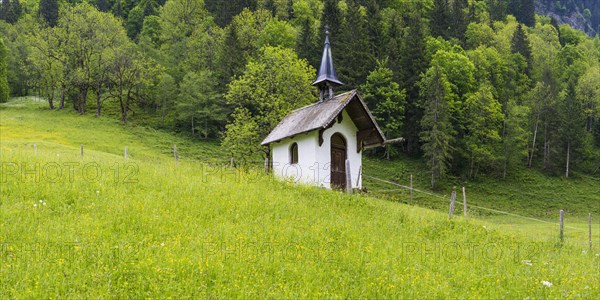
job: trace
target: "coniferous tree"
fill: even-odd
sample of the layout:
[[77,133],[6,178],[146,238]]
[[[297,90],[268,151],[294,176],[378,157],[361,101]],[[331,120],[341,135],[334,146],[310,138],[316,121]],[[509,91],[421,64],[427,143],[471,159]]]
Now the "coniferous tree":
[[531,76],[531,70],[532,52],[530,44],[528,38],[525,33],[521,24],[518,24],[513,36],[511,44],[511,53],[518,53],[524,57],[527,62],[527,67],[525,71],[528,76]]
[[446,39],[449,37],[450,27],[451,27],[450,20],[450,13],[448,0],[434,0],[433,8],[430,14],[430,29],[432,37],[436,37],[440,36]]
[[420,151],[419,140],[420,125],[419,121],[422,115],[422,110],[417,103],[420,94],[419,90],[420,86],[416,84],[419,80],[421,74],[427,70],[427,61],[425,57],[426,50],[425,37],[425,30],[420,8],[417,5],[411,9],[406,17],[406,22],[407,30],[401,46],[400,58],[400,68],[399,81],[402,89],[406,89],[407,93],[407,102],[405,110],[404,127],[404,132],[406,141],[407,151],[411,153],[416,153]]
[[367,21],[361,13],[361,6],[349,0],[347,10],[337,42],[337,46],[333,47],[337,61],[337,70],[341,80],[345,84],[344,88],[356,88],[365,81],[369,71],[369,67],[374,63],[370,52],[369,41],[367,30]]
[[224,27],[230,23],[233,17],[239,14],[245,8],[252,10],[256,9],[257,4],[257,0],[229,0],[225,1],[221,0],[217,0],[213,1],[204,1],[207,10],[209,11],[214,18],[215,23],[220,26]]
[[383,44],[383,38],[381,29],[382,27],[382,19],[379,5],[377,1],[369,1],[367,4],[367,31],[370,47],[370,51],[375,58],[380,59],[384,59]]
[[39,8],[38,13],[43,20],[45,21],[48,26],[53,27],[57,24],[58,20],[58,0],[41,0],[39,4]]
[[468,6],[468,0],[455,0],[452,2],[451,17],[452,15],[450,26],[450,36],[455,38],[464,43],[465,39],[465,35],[469,21],[468,16],[466,10]]
[[0,19],[5,20],[7,23],[14,24],[17,22],[21,14],[22,10],[22,8],[19,0],[3,0],[1,5],[0,8]]
[[536,22],[535,17],[535,7],[534,0],[522,0],[522,2],[520,12],[520,18],[518,17],[517,19],[524,24],[529,27],[534,27]]
[[428,70],[426,74],[420,82],[422,100],[421,104],[424,110],[424,115],[420,122],[423,129],[420,133],[420,137],[423,144],[422,148],[430,169],[431,177],[431,184],[432,188],[436,188],[440,179],[444,176],[448,169],[448,165],[452,156],[452,150],[451,146],[453,139],[453,131],[448,104],[451,94],[450,84],[442,71],[441,67],[434,65]]
[[319,63],[320,55],[318,45],[316,41],[314,32],[311,20],[307,18],[302,22],[302,26],[298,35],[298,41],[296,44],[296,49],[299,57],[306,59],[310,65],[315,66]]
[[329,30],[332,41],[332,47],[335,43],[335,40],[337,40],[341,29],[342,21],[343,17],[338,5],[339,0],[325,0],[324,2],[323,13],[321,19],[321,28],[320,32],[325,33],[325,27],[329,25]]

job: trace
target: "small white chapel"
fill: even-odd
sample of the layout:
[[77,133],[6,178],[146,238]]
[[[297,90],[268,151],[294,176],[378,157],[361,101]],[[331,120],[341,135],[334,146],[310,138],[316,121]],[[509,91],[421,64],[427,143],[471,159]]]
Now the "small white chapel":
[[386,143],[386,139],[368,108],[356,90],[334,95],[334,89],[343,84],[337,77],[332,57],[328,31],[327,30],[321,64],[313,85],[319,89],[319,101],[291,112],[274,128],[261,144],[270,148],[273,175],[282,179],[290,179],[298,183],[342,190],[362,189],[362,153],[364,149],[381,146]]

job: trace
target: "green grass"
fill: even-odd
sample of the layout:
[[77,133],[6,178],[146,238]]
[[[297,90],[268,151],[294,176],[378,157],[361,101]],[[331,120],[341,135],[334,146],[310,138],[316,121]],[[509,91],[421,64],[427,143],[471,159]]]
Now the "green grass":
[[[205,161],[219,161],[218,147],[214,144],[194,143],[159,132],[149,131],[147,137],[132,133],[131,128],[106,120],[38,109],[23,100],[0,107],[0,155],[3,171],[0,207],[0,298],[316,298],[600,298],[599,276],[600,252],[597,244],[593,251],[569,240],[561,247],[555,238],[528,237],[516,231],[507,231],[488,220],[455,218],[449,221],[445,213],[361,195],[349,195],[276,181],[258,171],[243,172],[206,165]],[[178,163],[156,144],[163,143],[167,148],[174,142],[195,147]],[[132,156],[124,162],[120,147],[127,142]],[[203,162],[194,158],[205,152],[218,151]],[[79,157],[79,143],[87,145],[84,159]],[[37,164],[41,174],[38,180],[31,168]],[[62,177],[50,172],[62,167]],[[37,154],[30,146],[38,142]],[[25,166],[29,173],[13,168]],[[553,286],[546,287],[541,281],[551,282]],[[68,170],[73,165],[72,178]]]

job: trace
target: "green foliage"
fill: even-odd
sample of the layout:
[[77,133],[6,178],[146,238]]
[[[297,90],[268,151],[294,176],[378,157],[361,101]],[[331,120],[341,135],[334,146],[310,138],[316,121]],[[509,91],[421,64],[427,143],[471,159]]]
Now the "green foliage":
[[58,23],[59,13],[59,9],[58,0],[40,0],[38,13],[40,16],[48,26],[53,27]]
[[474,178],[477,173],[477,168],[493,166],[494,161],[498,156],[496,152],[497,146],[501,140],[499,133],[501,128],[502,122],[504,121],[500,103],[494,97],[491,86],[487,85],[482,85],[478,91],[467,97],[464,106],[466,123],[465,128],[466,132],[463,141],[465,145],[465,156],[469,161],[469,177]]
[[[600,295],[597,283],[597,249],[588,251],[585,221],[578,219],[590,211],[597,215],[597,179],[565,180],[521,171],[508,183],[486,178],[478,184],[467,184],[470,220],[447,219],[447,202],[427,194],[415,193],[415,202],[444,205],[442,212],[360,195],[351,196],[326,190],[292,185],[276,181],[257,170],[244,171],[207,163],[208,158],[224,158],[214,143],[196,143],[151,129],[120,125],[114,120],[41,110],[29,101],[3,105],[1,123],[3,130],[1,155],[5,168],[0,193],[4,264],[0,292],[1,298],[111,298],[168,297],[219,298],[295,298],[411,298],[478,298],[559,298],[566,295],[594,299]],[[567,208],[565,245],[556,247],[557,230],[555,225],[528,220],[517,222],[507,216],[486,216],[474,206],[489,206],[499,209],[540,214],[553,224],[559,207]],[[420,163],[409,158],[391,162],[368,159],[364,174],[407,175],[422,169]],[[65,166],[61,177],[41,171],[39,180],[32,174],[11,175],[8,162],[54,170],[65,163],[74,165],[73,180],[69,181],[69,169]],[[177,144],[181,160],[173,162],[172,144]],[[122,159],[123,145],[129,145],[129,160]],[[416,188],[425,189],[421,176],[415,176]],[[79,146],[85,144],[85,159],[79,158]],[[33,154],[31,142],[35,136],[38,154]],[[551,282],[551,287],[544,286],[542,279]],[[94,169],[103,173],[95,179]],[[594,224],[594,241],[599,237]]]
[[222,146],[225,150],[235,161],[239,165],[255,164],[256,163],[255,159],[260,157],[260,154],[266,155],[260,146],[261,138],[260,132],[262,131],[254,116],[250,112],[247,108],[239,107],[235,109],[232,115],[232,122],[226,125],[226,130],[223,137]]
[[[286,48],[266,47],[261,49],[261,55],[247,64],[243,75],[238,78],[230,84],[226,97],[228,103],[238,109],[237,115],[244,115],[248,113],[257,125],[256,135],[262,139],[273,129],[286,114],[292,110],[306,105],[314,101],[315,97],[311,85],[315,71],[312,67],[308,66],[306,61],[299,59],[293,50]],[[231,139],[234,133],[227,129],[225,137]],[[249,120],[239,117],[238,121],[246,122]],[[235,119],[231,129],[237,128],[235,124]],[[240,111],[241,107],[245,111]]]
[[4,43],[3,39],[0,37],[0,103],[7,102],[9,98],[10,93],[9,91],[9,87],[7,79],[7,66],[8,50]]
[[[185,128],[191,128],[192,135],[199,131],[205,139],[209,136],[216,136],[220,131],[220,127],[224,122],[226,118],[226,107],[216,89],[217,82],[211,71],[202,71],[200,72],[191,72],[185,75],[179,89],[180,91],[177,100],[176,112],[178,120],[186,122],[189,125]],[[170,89],[169,82],[163,83],[163,88]]]
[[424,113],[421,123],[422,130],[420,136],[423,146],[424,156],[427,160],[431,177],[431,187],[435,189],[438,185],[441,178],[446,174],[452,155],[452,150],[451,145],[453,141],[454,131],[451,124],[450,107],[450,99],[453,97],[451,85],[439,64],[434,64],[427,72],[419,83],[421,87],[422,106]]
[[3,20],[11,24],[15,24],[19,19],[21,15],[22,11],[22,6],[19,0],[3,0],[0,6],[0,20]]
[[[367,82],[360,89],[364,100],[368,107],[370,107],[376,120],[381,128],[384,134],[389,140],[401,136],[404,116],[404,110],[406,99],[406,94],[404,90],[400,90],[398,83],[393,81],[393,72],[380,64],[376,69],[371,72],[367,78]],[[385,155],[388,160],[394,155],[396,151],[392,145],[387,145]]]
[[268,20],[264,28],[260,34],[257,41],[257,47],[261,48],[265,46],[271,46],[276,47],[278,46],[288,48],[295,48],[297,39],[298,39],[296,29],[292,25],[285,21],[280,21],[276,19]]

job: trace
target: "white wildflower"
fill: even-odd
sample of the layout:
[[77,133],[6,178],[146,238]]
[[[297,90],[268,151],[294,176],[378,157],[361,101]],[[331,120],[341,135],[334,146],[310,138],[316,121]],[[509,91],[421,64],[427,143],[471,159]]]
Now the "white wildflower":
[[532,266],[532,261],[530,260],[524,260],[521,262],[529,266]]
[[541,281],[542,284],[547,287],[552,287],[553,284],[551,282],[547,281],[543,280],[545,281]]
[[37,204],[33,204],[34,207],[37,207]]
[[164,247],[166,245],[163,243],[161,243],[161,246]]
[[40,203],[43,203],[43,200],[39,200]]
[[43,202],[44,207],[46,204],[46,202]]

